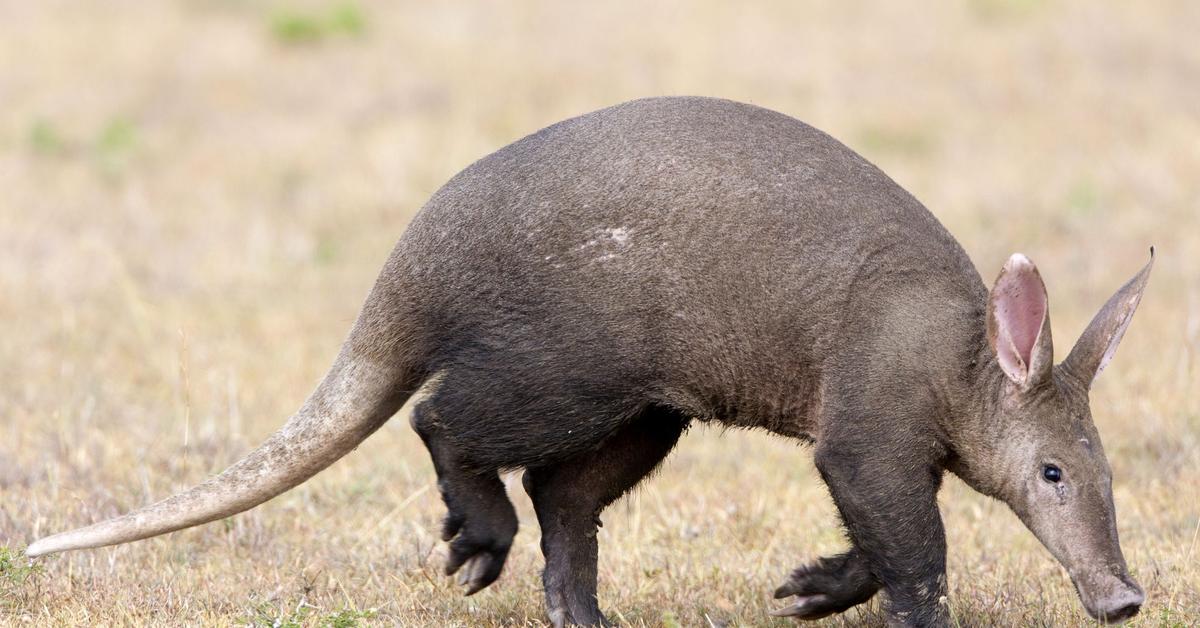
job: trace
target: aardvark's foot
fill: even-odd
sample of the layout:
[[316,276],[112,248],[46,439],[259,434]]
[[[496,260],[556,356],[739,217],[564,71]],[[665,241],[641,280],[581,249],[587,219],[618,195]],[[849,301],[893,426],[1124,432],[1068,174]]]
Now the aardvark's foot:
[[566,609],[560,606],[549,608],[549,614],[551,621],[551,625],[555,628],[565,628],[575,626],[584,627],[607,628],[613,625],[598,611],[593,611],[577,616],[571,613]]
[[797,568],[791,575],[788,581],[775,591],[774,597],[778,599],[790,596],[796,596],[794,604],[771,613],[776,616],[787,616],[809,620],[813,620],[844,611],[869,600],[881,587],[870,574],[866,561],[858,552],[853,551],[833,557],[821,558],[814,563]]
[[446,567],[447,576],[458,573],[458,583],[465,587],[465,595],[472,595],[495,581],[500,574],[514,537],[517,526],[517,521],[511,505],[506,499],[490,510],[479,508],[465,516],[455,509],[451,509],[443,525],[442,539],[449,542],[449,554]]

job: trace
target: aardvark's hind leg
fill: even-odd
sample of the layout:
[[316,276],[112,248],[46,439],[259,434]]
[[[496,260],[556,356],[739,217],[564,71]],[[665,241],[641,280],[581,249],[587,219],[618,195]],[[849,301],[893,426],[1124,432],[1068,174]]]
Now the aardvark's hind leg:
[[501,572],[518,526],[515,510],[496,471],[471,472],[460,454],[443,433],[435,410],[427,401],[413,409],[412,424],[425,443],[431,455],[437,475],[439,489],[448,510],[442,529],[442,540],[450,542],[446,571],[449,576],[461,571],[458,582],[466,587],[466,595],[470,595],[493,583]]
[[669,410],[655,408],[648,410],[605,442],[600,449],[556,465],[528,469],[524,477],[524,486],[532,499],[542,532],[542,548],[546,563],[543,578],[549,616],[554,626],[577,625],[607,625],[597,603],[597,530],[601,510],[625,493],[656,468],[674,446],[687,423],[686,419]]

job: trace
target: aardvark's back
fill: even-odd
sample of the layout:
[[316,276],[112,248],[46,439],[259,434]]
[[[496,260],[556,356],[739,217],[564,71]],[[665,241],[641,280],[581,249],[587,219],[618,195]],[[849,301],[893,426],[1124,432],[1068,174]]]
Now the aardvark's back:
[[[471,391],[462,404],[480,405],[480,393],[507,398],[494,404],[495,420],[522,420],[504,415],[513,395],[528,395],[517,405],[552,417],[587,412],[576,399],[543,392],[586,391],[598,414],[611,414],[605,403],[661,401],[695,416],[798,434],[806,432],[823,360],[852,344],[872,325],[867,318],[900,290],[942,296],[945,310],[977,310],[988,294],[967,256],[933,216],[887,176],[836,140],[795,119],[758,107],[718,99],[681,97],[638,100],[556,124],[486,157],[453,179],[431,199],[404,235],[386,269],[396,277],[397,300],[418,293],[434,353],[433,371],[455,365],[441,389]],[[490,464],[528,463],[552,452],[524,446],[500,454],[492,443],[475,453]],[[463,425],[462,443],[485,435]]]

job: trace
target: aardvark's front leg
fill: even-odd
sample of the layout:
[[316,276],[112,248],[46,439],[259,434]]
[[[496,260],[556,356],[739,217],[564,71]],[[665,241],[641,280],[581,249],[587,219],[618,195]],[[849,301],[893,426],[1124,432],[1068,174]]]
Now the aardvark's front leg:
[[866,557],[855,548],[848,552],[837,556],[821,558],[814,562],[795,569],[787,581],[775,591],[775,599],[796,596],[791,605],[772,613],[777,616],[786,616],[809,620],[819,619],[840,612],[867,601],[876,594],[881,586],[871,573]]
[[[841,514],[854,547],[848,555],[817,564],[821,576],[837,575],[838,586],[819,589],[815,597],[800,588],[817,584],[821,578],[804,578],[803,567],[779,591],[798,594],[799,616],[809,616],[822,609],[828,614],[867,600],[879,586],[886,592],[890,624],[900,626],[947,626],[945,563],[946,543],[936,497],[942,474],[930,455],[922,456],[921,447],[855,446],[821,445],[817,452],[817,465]],[[822,606],[822,594],[834,597]]]

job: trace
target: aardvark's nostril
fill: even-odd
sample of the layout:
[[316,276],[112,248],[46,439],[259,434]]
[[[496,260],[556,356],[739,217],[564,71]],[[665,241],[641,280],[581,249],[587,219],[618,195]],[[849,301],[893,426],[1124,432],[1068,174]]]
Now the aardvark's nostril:
[[1139,603],[1132,603],[1106,613],[1105,618],[1108,622],[1123,621],[1134,616],[1139,612],[1141,604]]
[[1137,615],[1144,600],[1144,594],[1138,589],[1131,589],[1108,600],[1103,605],[1102,619],[1110,623],[1123,621]]

